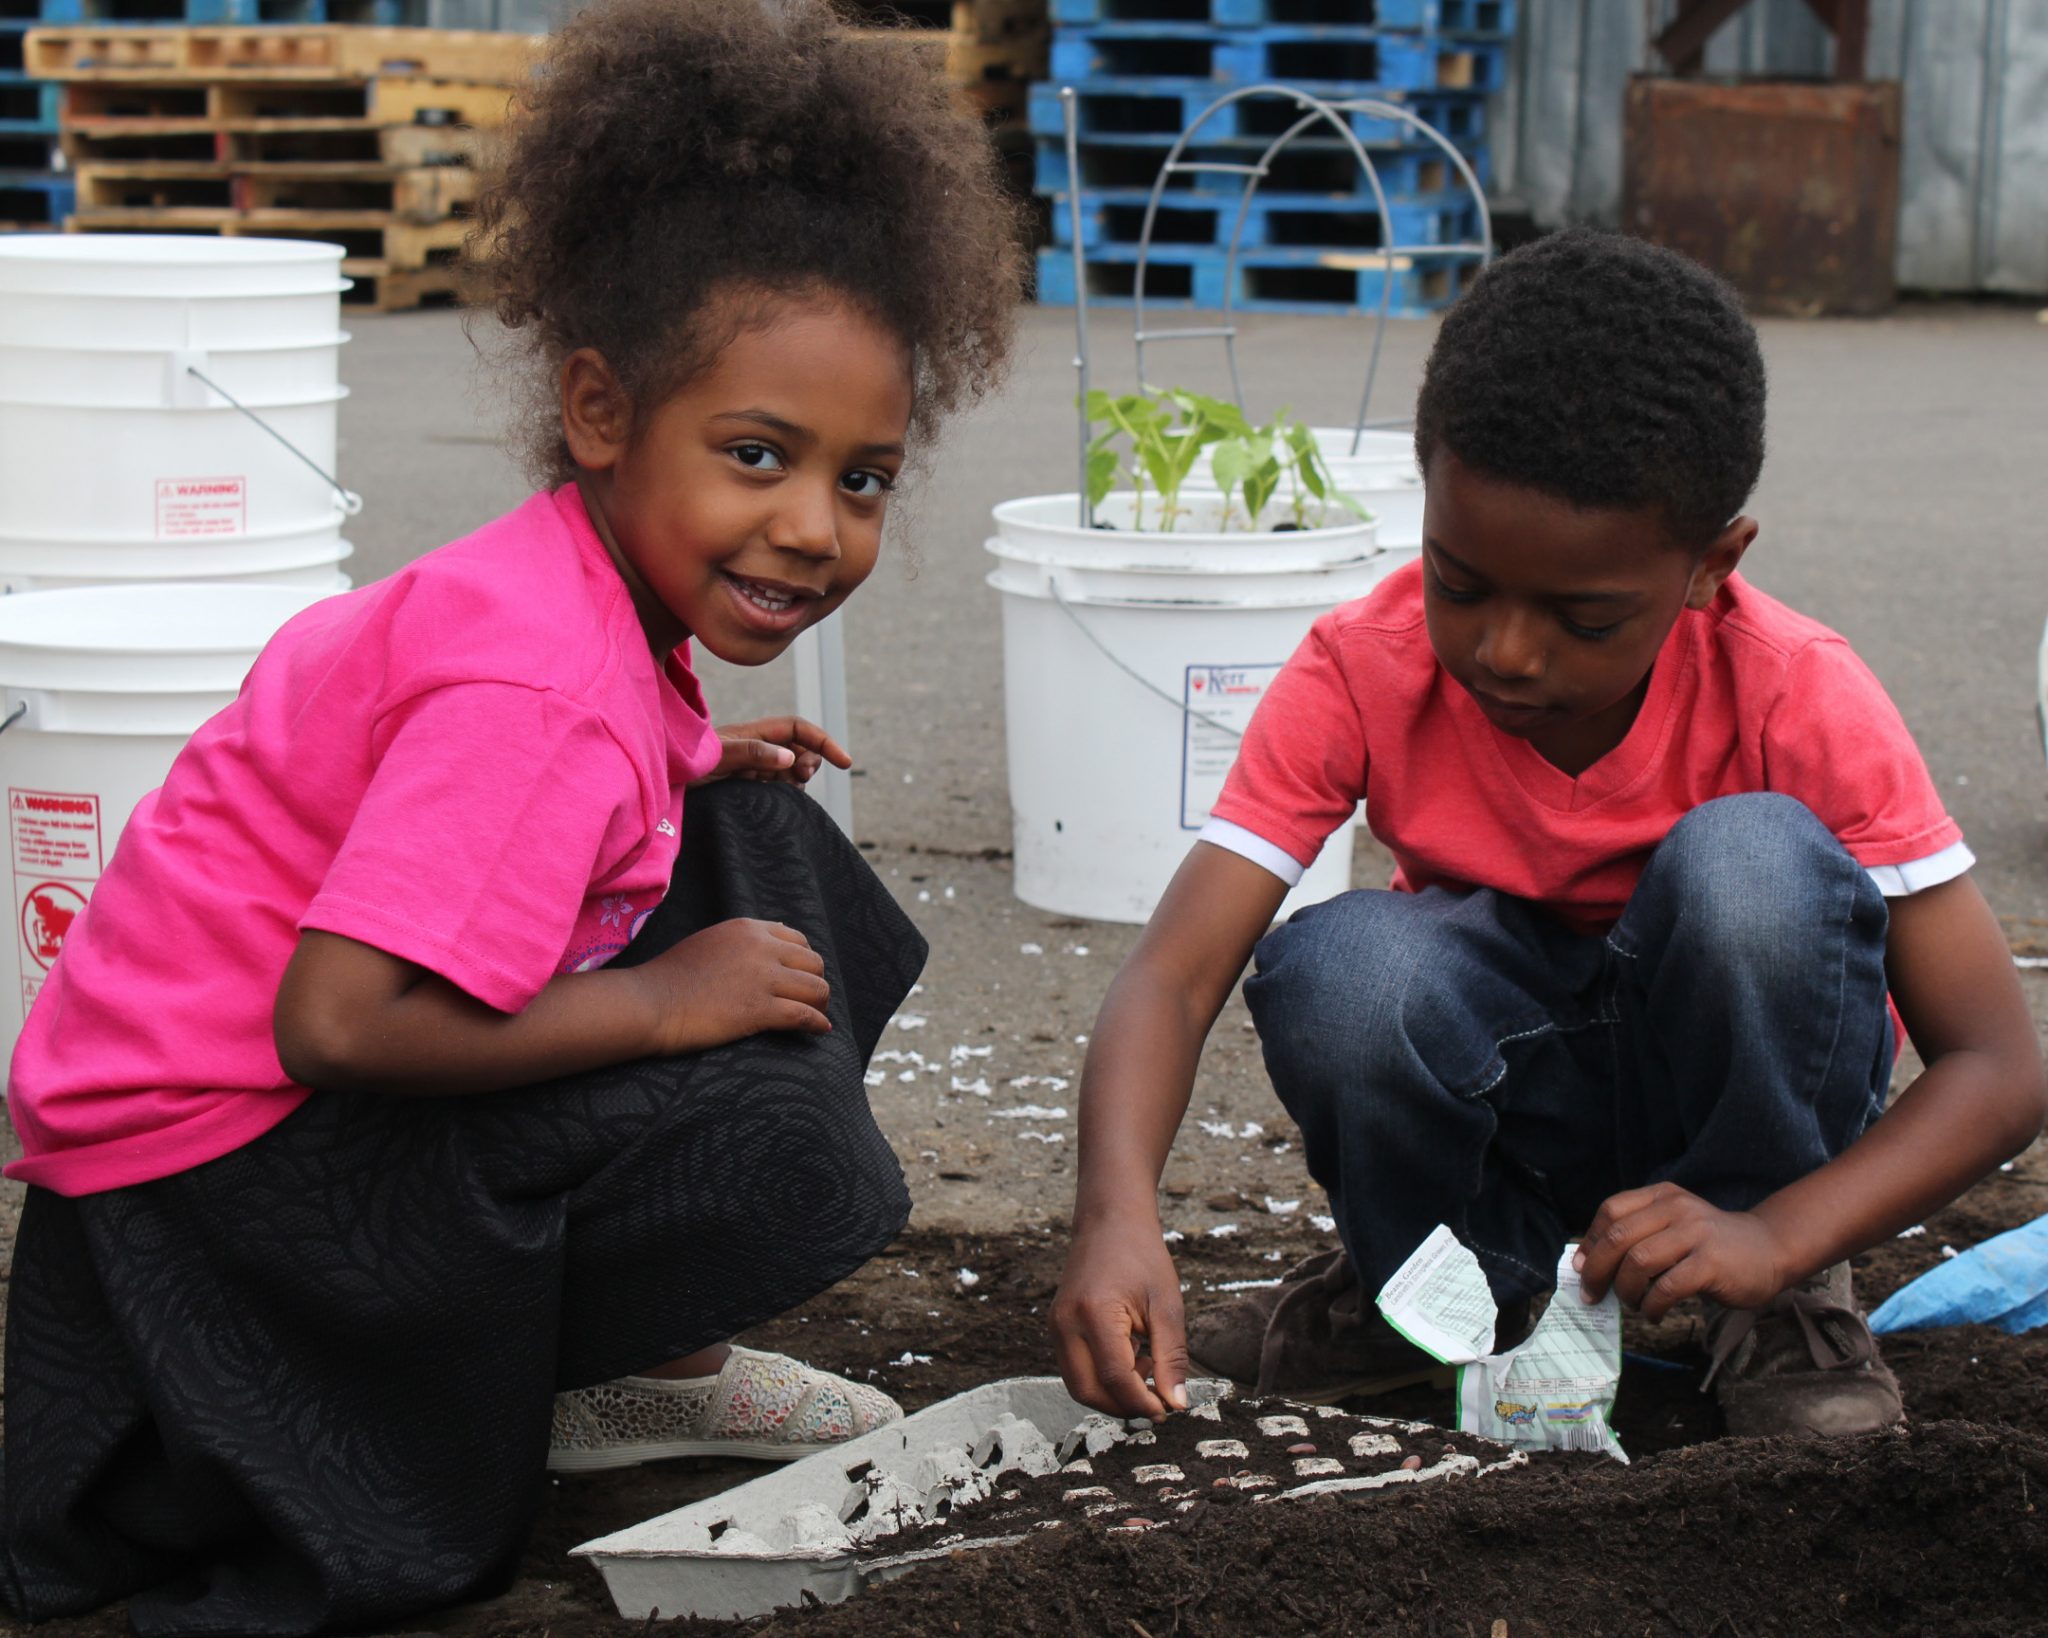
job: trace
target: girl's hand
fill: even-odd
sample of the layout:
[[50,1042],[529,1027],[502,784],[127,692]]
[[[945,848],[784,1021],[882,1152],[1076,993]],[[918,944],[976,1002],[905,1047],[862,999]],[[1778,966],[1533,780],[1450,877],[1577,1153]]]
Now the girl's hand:
[[1611,1285],[1624,1303],[1655,1322],[1679,1300],[1699,1295],[1734,1308],[1761,1308],[1792,1283],[1775,1236],[1764,1220],[1753,1212],[1723,1211],[1675,1184],[1665,1183],[1615,1194],[1602,1204],[1574,1259],[1586,1301],[1598,1301]]
[[783,1030],[828,1033],[833,1029],[825,1011],[830,995],[823,962],[801,933],[776,922],[736,919],[716,924],[687,938],[639,968],[624,969],[643,978],[655,1011],[649,1055],[664,1056],[699,1051],[766,1031]]
[[786,716],[738,724],[718,730],[723,753],[717,766],[695,783],[700,784],[731,777],[800,784],[809,782],[826,760],[843,770],[851,767],[851,755],[821,728],[801,718]]

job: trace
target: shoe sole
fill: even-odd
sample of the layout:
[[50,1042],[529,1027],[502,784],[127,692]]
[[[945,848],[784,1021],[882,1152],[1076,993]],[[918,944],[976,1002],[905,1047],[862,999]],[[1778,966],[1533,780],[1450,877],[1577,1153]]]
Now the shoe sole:
[[791,1444],[762,1441],[694,1440],[617,1446],[598,1450],[550,1450],[546,1465],[549,1472],[591,1472],[641,1465],[649,1462],[690,1457],[718,1457],[779,1463],[789,1462],[839,1447],[838,1443]]
[[[1416,1385],[1448,1389],[1456,1386],[1457,1367],[1438,1363],[1380,1375],[1347,1379],[1335,1384],[1307,1389],[1280,1389],[1267,1396],[1313,1405],[1331,1405],[1351,1397],[1369,1397]],[[1233,1382],[1243,1393],[1253,1393],[1255,1385],[1244,1383],[1206,1366],[1190,1356],[1190,1374],[1222,1377]]]

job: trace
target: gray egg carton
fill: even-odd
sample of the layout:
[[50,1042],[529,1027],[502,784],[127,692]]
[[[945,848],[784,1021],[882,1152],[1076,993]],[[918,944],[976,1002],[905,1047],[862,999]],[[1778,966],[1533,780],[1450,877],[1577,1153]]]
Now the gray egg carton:
[[[767,1473],[720,1494],[574,1548],[597,1565],[621,1615],[743,1619],[806,1601],[834,1602],[953,1548],[871,1557],[873,1542],[937,1516],[937,1504],[976,1498],[1000,1472],[1050,1471],[1058,1462],[1052,1451],[1086,1428],[1115,1426],[1070,1397],[1057,1377],[1005,1379],[955,1396],[849,1442]],[[1230,1391],[1224,1382],[1190,1382],[1191,1402],[1207,1403]]]

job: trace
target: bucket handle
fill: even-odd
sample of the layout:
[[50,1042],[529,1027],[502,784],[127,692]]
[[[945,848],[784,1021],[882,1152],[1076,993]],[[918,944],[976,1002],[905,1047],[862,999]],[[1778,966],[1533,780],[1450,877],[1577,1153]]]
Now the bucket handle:
[[0,719],[0,733],[4,733],[9,728],[26,716],[29,710],[29,703],[24,700],[13,709],[4,719]]
[[363,503],[360,495],[348,489],[254,411],[243,405],[224,389],[194,366],[187,364],[187,372],[270,435],[332,488],[339,499],[343,515],[352,517],[360,513]]
[[1054,602],[1089,642],[1111,663],[1141,686],[1187,718],[1241,741],[1243,731],[1197,710],[1171,695],[1133,668],[1107,647],[1081,619],[1061,593],[1055,577],[1047,574],[1047,587]]

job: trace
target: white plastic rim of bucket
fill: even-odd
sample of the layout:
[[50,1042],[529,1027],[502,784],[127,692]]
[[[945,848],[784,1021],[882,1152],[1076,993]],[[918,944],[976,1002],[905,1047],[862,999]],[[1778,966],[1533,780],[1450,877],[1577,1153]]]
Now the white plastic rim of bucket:
[[39,591],[0,599],[0,717],[27,706],[16,729],[77,733],[189,733],[237,692],[257,653],[285,622],[332,593],[330,589],[158,582]]
[[[341,535],[344,519],[337,513],[310,528],[265,531],[218,537],[166,538],[153,535],[130,537],[53,534],[31,536],[0,534],[0,567],[31,573],[66,572],[79,560],[88,561],[112,578],[173,580],[187,577],[181,565],[194,564],[202,576],[252,566],[289,567],[337,560],[345,545]],[[180,573],[144,573],[151,563],[165,569],[174,559],[181,567]]]
[[22,236],[0,241],[0,296],[25,294],[192,296],[263,295],[339,290],[343,245],[284,239],[143,234]]
[[998,536],[984,541],[984,548],[998,563],[985,579],[996,590],[1029,598],[1076,604],[1185,611],[1307,607],[1328,608],[1364,595],[1384,576],[1382,553],[1375,551],[1330,566],[1221,574],[1155,573],[1143,567],[1071,562],[1056,553],[1017,547]]
[[1016,498],[992,509],[998,538],[1020,553],[1054,553],[1064,563],[1149,568],[1150,572],[1198,575],[1304,570],[1327,567],[1369,555],[1376,547],[1375,523],[1332,508],[1335,520],[1322,527],[1281,532],[1220,529],[1220,500],[1212,494],[1181,497],[1188,515],[1172,532],[1130,528],[1135,498],[1130,492],[1115,492],[1096,507],[1095,518],[1111,527],[1088,529],[1079,523],[1080,496],[1074,493]]
[[[352,582],[339,566],[353,555],[353,545],[343,542],[337,553],[306,565],[274,568],[242,567],[206,575],[184,570],[178,583],[192,583],[212,586],[237,585],[302,588],[330,592],[350,589]],[[115,576],[74,567],[72,572],[34,575],[10,570],[0,563],[0,595],[13,596],[40,591],[144,583],[164,583],[165,571],[160,567],[149,575]]]
[[0,404],[104,408],[210,407],[223,402],[190,373],[194,368],[249,408],[300,403],[339,393],[339,349],[351,338],[337,331],[296,346],[267,345],[216,349],[119,350],[81,347],[32,347],[0,345]]
[[15,536],[83,535],[94,538],[189,538],[316,529],[347,510],[334,486],[318,474],[335,472],[337,407],[345,388],[303,403],[261,406],[262,427],[225,403],[208,410],[0,406],[0,534]]
[[181,348],[222,349],[238,346],[291,345],[333,333],[339,326],[340,296],[349,282],[337,279],[319,291],[288,290],[274,294],[239,292],[220,295],[135,293],[90,295],[0,292],[0,345],[87,346],[168,350]]

